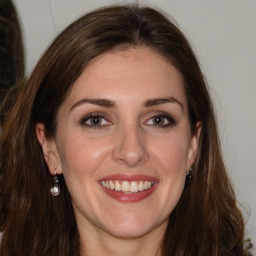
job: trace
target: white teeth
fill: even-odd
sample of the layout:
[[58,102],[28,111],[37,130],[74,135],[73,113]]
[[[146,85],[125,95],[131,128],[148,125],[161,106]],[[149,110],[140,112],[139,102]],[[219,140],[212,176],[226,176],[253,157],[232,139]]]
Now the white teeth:
[[[109,183],[111,191],[112,190],[116,189],[115,188],[115,183],[114,185],[113,181],[110,180]],[[103,180],[103,182],[104,182],[104,181]],[[104,185],[103,184],[103,186],[104,186]]]
[[128,181],[122,181],[122,192],[130,192],[130,188],[129,183]]
[[143,181],[140,181],[139,184],[138,190],[141,191],[145,190],[144,189],[144,186]]
[[138,192],[138,186],[136,181],[132,181],[130,187],[130,192]]
[[137,181],[130,181],[132,182],[126,181],[117,181],[119,180],[114,181],[110,180],[111,181],[101,181],[102,186],[112,190],[119,191],[126,193],[135,193],[140,192],[146,190],[150,188],[154,185],[154,182],[148,181],[141,181],[143,180]]
[[120,185],[119,181],[115,181],[115,190],[117,191],[121,191],[121,183]]

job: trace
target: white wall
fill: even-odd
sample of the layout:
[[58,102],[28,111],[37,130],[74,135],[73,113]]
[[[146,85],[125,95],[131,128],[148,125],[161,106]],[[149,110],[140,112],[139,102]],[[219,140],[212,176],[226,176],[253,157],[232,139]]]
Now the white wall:
[[[239,200],[250,213],[247,226],[248,232],[256,247],[256,113],[256,1],[250,0],[235,0],[229,1],[217,0],[213,1],[207,0],[142,0],[125,2],[137,2],[156,6],[164,10],[174,17],[192,43],[201,63],[204,72],[210,85],[218,116],[220,132],[225,160],[236,189]],[[27,70],[28,74],[46,47],[61,29],[85,12],[100,6],[125,1],[96,0],[13,0],[19,13],[24,35],[25,53]]]

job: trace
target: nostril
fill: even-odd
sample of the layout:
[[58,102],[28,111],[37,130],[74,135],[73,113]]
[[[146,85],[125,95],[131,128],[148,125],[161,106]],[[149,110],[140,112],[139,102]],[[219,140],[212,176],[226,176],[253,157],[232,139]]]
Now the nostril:
[[122,137],[122,138],[118,140],[117,144],[113,151],[113,158],[114,160],[126,165],[130,167],[134,167],[148,159],[148,152],[146,146],[145,148],[145,143],[143,143],[143,137],[139,138],[135,132],[129,136]]

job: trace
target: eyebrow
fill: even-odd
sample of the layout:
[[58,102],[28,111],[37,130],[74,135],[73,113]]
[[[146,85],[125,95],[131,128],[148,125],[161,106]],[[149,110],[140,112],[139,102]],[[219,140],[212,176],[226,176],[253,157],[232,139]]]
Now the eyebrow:
[[113,107],[117,107],[116,106],[115,102],[112,101],[107,99],[85,99],[87,98],[83,99],[79,101],[72,106],[70,110],[71,111],[76,107],[83,104],[87,103],[96,105],[109,108]]
[[169,97],[167,98],[162,98],[150,99],[146,101],[144,105],[147,107],[157,106],[157,105],[169,103],[176,103],[181,107],[182,111],[184,111],[184,107],[182,103],[180,101],[173,97]]
[[[77,102],[73,105],[72,106],[70,110],[71,111],[76,107],[80,105],[88,103],[91,104],[109,108],[117,107],[115,102],[111,100],[105,99],[91,99],[85,98]],[[180,101],[173,97],[170,97],[166,98],[159,98],[151,99],[147,100],[144,104],[145,107],[150,107],[168,103],[176,103],[181,107],[182,111],[184,110],[184,106],[183,105]]]

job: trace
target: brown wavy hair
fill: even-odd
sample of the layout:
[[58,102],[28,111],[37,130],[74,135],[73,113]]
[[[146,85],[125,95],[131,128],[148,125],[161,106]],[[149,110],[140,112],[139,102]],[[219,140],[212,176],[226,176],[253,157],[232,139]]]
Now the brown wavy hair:
[[0,227],[3,233],[0,251],[1,256],[18,255],[24,256],[33,255],[41,256],[50,255],[59,255],[63,256],[80,255],[80,240],[69,193],[66,187],[64,178],[61,174],[62,193],[57,197],[50,196],[49,190],[53,180],[44,159],[42,149],[36,137],[35,126],[39,121],[44,124],[48,138],[56,136],[56,115],[60,106],[68,95],[74,83],[92,59],[108,51],[140,46],[150,48],[163,56],[175,66],[182,74],[187,98],[191,130],[195,132],[195,125],[198,120],[202,123],[199,151],[193,167],[193,180],[191,184],[187,184],[177,206],[170,215],[168,227],[162,245],[162,256],[191,256],[215,256],[228,255],[241,256],[250,255],[244,245],[244,220],[238,207],[232,187],[223,163],[212,104],[203,75],[200,70],[199,64],[188,42],[178,27],[164,15],[155,9],[133,5],[104,7],[85,15],[66,28],[49,47],[36,66],[27,82],[19,86],[17,93],[12,93],[6,102],[13,102],[12,106],[3,105],[1,114],[5,116],[1,133],[0,170]]

